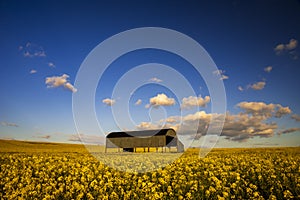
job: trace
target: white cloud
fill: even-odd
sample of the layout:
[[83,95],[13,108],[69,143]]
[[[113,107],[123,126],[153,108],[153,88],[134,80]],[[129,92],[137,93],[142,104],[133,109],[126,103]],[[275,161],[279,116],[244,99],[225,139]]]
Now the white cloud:
[[278,118],[280,118],[285,115],[290,114],[292,113],[291,109],[288,107],[284,107],[279,104],[276,105],[277,109],[274,116]]
[[275,111],[276,105],[271,103],[272,104],[267,104],[263,102],[239,102],[241,103],[237,104],[238,107],[245,111],[245,113],[250,114],[256,116],[258,116],[271,117],[273,112]]
[[212,115],[213,114],[208,114],[204,111],[199,111],[193,114],[189,114],[185,116],[182,118],[184,122],[191,121],[192,121],[201,120],[199,119],[206,121],[207,123],[210,119]]
[[225,75],[225,70],[217,70],[213,72],[214,75],[219,76],[221,77],[218,79],[223,80],[229,79],[229,76]]
[[81,142],[91,144],[104,144],[105,139],[104,138],[104,137],[96,135],[79,134],[73,134],[75,135],[71,135],[68,140],[74,142]]
[[145,130],[158,129],[162,128],[161,126],[154,124],[150,122],[142,122],[135,127],[141,130]]
[[71,83],[68,82],[64,84],[64,87],[68,89],[69,90],[74,93],[78,91],[77,90]]
[[66,83],[67,83],[67,78],[68,78],[70,77],[66,74],[61,75],[63,76],[58,76],[46,77],[46,81],[45,82],[48,86],[46,87],[52,88],[62,86]]
[[285,48],[288,50],[292,50],[296,48],[298,44],[298,41],[294,39],[291,39],[288,44],[285,45]]
[[169,123],[175,123],[179,121],[180,119],[180,118],[176,116],[173,116],[169,117],[165,119],[161,119],[160,122],[161,123],[166,123],[164,122]]
[[242,86],[238,86],[238,90],[240,91],[244,91],[244,88]]
[[150,98],[150,102],[149,100],[151,106],[171,106],[175,104],[175,102],[174,98],[170,98],[166,96],[163,92],[162,94],[157,94],[157,96]]
[[26,57],[32,58],[33,57],[46,57],[46,54],[42,46],[33,43],[27,42],[25,46],[19,46],[19,51],[22,51],[23,52],[23,56]]
[[51,135],[42,135],[38,136],[34,136],[37,138],[50,139],[51,137]]
[[6,122],[3,121],[1,122],[0,123],[2,126],[16,127],[20,127],[18,125],[14,123]]
[[52,62],[49,62],[48,65],[49,67],[54,68],[55,66],[56,65]]
[[[206,113],[205,111],[199,111],[192,114],[188,114],[184,116],[171,116],[167,118],[159,120],[157,124],[149,122],[141,122],[136,128],[143,129],[172,128],[179,131],[182,135],[192,135],[197,131],[196,139],[206,135],[209,126],[213,132],[219,125],[220,120],[225,118],[224,124],[221,136],[228,140],[240,142],[244,142],[251,138],[258,137],[272,137],[275,133],[278,127],[278,125],[274,122],[269,121],[275,117],[279,118],[292,112],[288,107],[283,107],[282,105],[273,103],[267,104],[263,102],[241,102],[237,105],[241,110],[242,112],[235,114],[225,113],[227,114]],[[290,129],[284,133],[295,131],[295,129]],[[215,124],[209,124],[213,118],[214,120]],[[198,130],[191,130],[196,127]]]
[[27,51],[26,50],[23,54],[24,57],[32,57],[34,56]]
[[274,49],[275,53],[278,55],[282,53],[285,49],[285,45],[283,44],[278,44]]
[[272,66],[268,66],[264,68],[264,71],[268,73],[270,73],[272,71],[273,67]]
[[298,122],[300,122],[300,115],[295,114],[291,116],[291,118]]
[[141,98],[140,100],[139,98],[135,103],[135,105],[140,105],[142,102]]
[[46,84],[48,88],[54,88],[58,87],[63,86],[67,89],[73,92],[76,92],[77,90],[72,84],[68,82],[69,75],[65,74],[61,75],[63,76],[58,76],[46,77],[45,81],[45,85]]
[[260,90],[264,89],[264,88],[266,84],[266,82],[264,81],[260,81],[258,82],[257,82],[249,86],[251,89],[256,90]]
[[287,51],[289,51],[293,50],[297,47],[298,43],[299,42],[295,39],[290,39],[289,43],[285,44],[278,44],[274,49],[275,53],[278,55],[279,55]]
[[149,79],[149,81],[160,83],[158,82],[164,82],[162,80],[156,77],[152,77],[154,78]]
[[193,107],[199,106],[200,107],[204,107],[210,102],[210,98],[209,96],[205,96],[203,99],[200,95],[199,97],[194,96],[191,96],[187,97],[186,99],[186,97],[182,99],[182,101],[181,108],[184,109],[189,109]]
[[289,107],[283,107],[282,105],[278,104],[271,104],[273,103],[267,104],[263,102],[242,102],[237,105],[237,106],[243,110],[246,112],[244,113],[250,114],[254,116],[260,116],[264,118],[268,118],[274,116],[272,117],[280,118],[288,114],[291,114],[292,112]]
[[104,99],[101,101],[108,106],[113,106],[111,105],[115,104],[115,100],[108,98]]
[[279,135],[284,134],[292,133],[295,132],[300,131],[300,128],[296,127],[295,128],[291,128],[283,130],[278,132]]
[[31,71],[30,69],[30,74],[34,74],[37,73],[37,70],[32,69]]

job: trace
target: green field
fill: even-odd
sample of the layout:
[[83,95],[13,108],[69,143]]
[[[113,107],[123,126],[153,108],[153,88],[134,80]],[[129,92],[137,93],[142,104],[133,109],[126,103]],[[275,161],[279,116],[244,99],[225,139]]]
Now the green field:
[[[189,149],[179,158],[162,168],[155,171],[149,171],[144,173],[130,172],[133,167],[144,169],[149,166],[158,167],[165,164],[177,154],[165,153],[139,153],[135,154],[123,153],[95,154],[110,163],[110,167],[100,162],[86,150],[83,145],[51,143],[22,142],[18,141],[0,140],[0,180],[0,199],[300,199],[300,148],[266,148],[244,149],[216,149],[212,151],[204,158],[199,158],[199,149]],[[96,149],[103,148],[96,145]],[[124,170],[119,172],[116,168]]]

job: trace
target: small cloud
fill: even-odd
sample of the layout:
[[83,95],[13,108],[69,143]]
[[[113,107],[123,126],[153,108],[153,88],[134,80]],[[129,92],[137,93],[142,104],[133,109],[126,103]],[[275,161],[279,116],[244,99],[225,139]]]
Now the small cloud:
[[286,129],[282,131],[279,131],[278,133],[279,135],[284,134],[286,134],[296,132],[300,130],[300,128],[296,127],[297,128],[292,128]]
[[33,55],[32,55],[27,51],[26,50],[23,54],[24,57],[33,57]]
[[290,39],[289,43],[285,44],[278,44],[274,49],[275,53],[278,55],[280,55],[284,53],[285,52],[289,52],[293,50],[297,47],[298,43],[299,42],[295,39]]
[[272,71],[273,67],[271,66],[269,66],[265,68],[264,67],[264,71],[268,73],[270,73]]
[[161,94],[157,94],[157,96],[150,98],[150,105],[153,106],[170,106],[175,105],[175,99],[173,98],[169,98],[168,96],[163,93]]
[[296,48],[298,44],[298,41],[294,39],[291,39],[289,43],[285,45],[285,48],[288,50],[292,50]]
[[298,122],[300,122],[300,115],[295,114],[291,116],[291,118]]
[[280,55],[285,49],[285,48],[284,44],[278,44],[274,49],[275,53],[278,55]]
[[44,51],[42,50],[40,51],[38,51],[33,54],[35,58],[36,57],[46,57],[46,55]]
[[218,79],[223,80],[229,79],[229,76],[225,75],[225,70],[217,70],[213,72],[214,75],[219,76],[221,77]]
[[61,75],[63,76],[58,76],[46,77],[46,81],[45,82],[47,85],[47,87],[52,88],[53,88],[65,85],[67,82],[68,77],[69,79],[69,75],[65,74]]
[[264,81],[261,81],[257,82],[249,86],[249,88],[253,89],[254,90],[260,90],[264,89],[264,88],[266,84],[266,82]]
[[152,78],[148,80],[154,82],[160,83],[158,82],[164,82],[162,80],[155,77]]
[[37,70],[32,69],[31,71],[30,69],[30,74],[34,74],[37,73]]
[[199,97],[194,96],[191,96],[187,97],[186,99],[186,97],[182,99],[182,101],[181,108],[184,109],[189,109],[193,107],[199,106],[200,107],[204,107],[210,102],[210,98],[209,96],[205,96],[203,99],[200,95]]
[[0,123],[2,126],[15,127],[19,127],[17,124],[13,123],[5,122],[4,121],[0,122]]
[[45,81],[45,85],[46,84],[48,88],[54,88],[58,87],[63,86],[67,89],[73,92],[77,92],[77,90],[72,84],[68,82],[69,75],[65,74],[61,75],[63,76],[58,76],[46,77]]
[[242,86],[238,86],[238,90],[240,91],[244,91],[244,88]]
[[33,43],[27,42],[25,46],[19,46],[19,51],[22,51],[23,52],[23,56],[26,57],[32,58],[33,57],[46,57],[46,54],[42,46]]
[[293,60],[297,60],[299,57],[299,55],[297,51],[293,51],[289,52],[289,54]]
[[52,62],[49,62],[48,65],[49,67],[54,68],[55,66],[56,65]]
[[81,142],[91,144],[104,144],[104,140],[105,141],[104,137],[96,135],[79,134],[74,134],[69,137],[68,141],[77,142]]
[[52,136],[48,135],[44,135],[46,136],[42,136],[42,138],[48,139]]
[[140,105],[142,102],[141,98],[140,100],[139,98],[135,103],[135,105]]
[[108,98],[104,99],[101,101],[108,106],[113,106],[111,105],[115,104],[115,100]]
[[36,136],[36,138],[50,139],[51,137],[51,135],[39,135],[41,136]]

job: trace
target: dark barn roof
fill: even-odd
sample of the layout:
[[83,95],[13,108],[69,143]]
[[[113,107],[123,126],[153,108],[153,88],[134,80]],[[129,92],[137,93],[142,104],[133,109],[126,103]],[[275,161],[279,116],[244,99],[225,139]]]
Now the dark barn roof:
[[158,130],[148,130],[136,131],[118,132],[112,132],[110,133],[105,137],[110,138],[114,138],[131,137],[145,137],[158,136],[162,136],[167,135],[168,131],[172,131],[176,132],[172,129],[162,129]]

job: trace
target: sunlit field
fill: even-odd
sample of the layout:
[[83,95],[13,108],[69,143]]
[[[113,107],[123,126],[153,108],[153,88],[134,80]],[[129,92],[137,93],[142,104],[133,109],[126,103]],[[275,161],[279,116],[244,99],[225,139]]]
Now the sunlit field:
[[[0,141],[0,161],[1,165],[0,174],[0,199],[300,199],[300,148],[228,149],[216,149],[212,151],[204,158],[199,158],[199,149],[189,149],[176,161],[159,170],[143,173],[118,171],[101,163],[94,157],[81,145],[8,141]],[[119,161],[126,162],[126,157],[135,157],[137,162],[125,165],[128,169],[134,164],[143,167],[143,162],[147,162],[147,157],[157,158],[155,165],[160,165],[175,153],[155,153],[110,153],[105,155],[106,159],[111,159],[111,166],[118,165]]]

